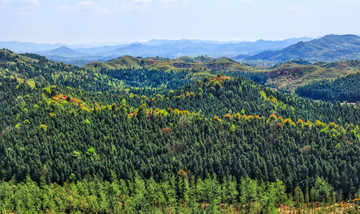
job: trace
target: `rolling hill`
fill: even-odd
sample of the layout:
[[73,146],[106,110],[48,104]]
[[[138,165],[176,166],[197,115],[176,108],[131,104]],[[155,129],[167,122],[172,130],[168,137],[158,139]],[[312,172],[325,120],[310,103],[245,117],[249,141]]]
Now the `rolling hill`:
[[360,72],[355,73],[338,78],[329,80],[317,81],[311,83],[303,86],[296,89],[296,93],[301,96],[306,97],[313,99],[333,102],[337,101],[344,102],[356,103],[360,102]]
[[[280,50],[276,51],[267,51],[245,58],[245,60],[260,60],[280,62],[285,61],[296,59],[301,59],[314,62],[319,61],[335,61],[355,59],[360,59],[360,36],[352,35],[327,35],[321,38],[305,42],[299,42],[295,44]],[[242,56],[238,57],[242,59]]]
[[281,89],[290,91],[294,92],[297,88],[313,82],[324,80],[333,80],[333,79],[345,76],[349,74],[356,73],[359,71],[360,61],[356,60],[351,60],[347,61],[344,61],[328,63],[323,62],[310,64],[312,63],[304,61],[291,61],[287,62],[274,66],[268,73],[268,78],[265,84],[271,86]]
[[60,47],[52,50],[41,52],[42,55],[49,56],[55,56],[72,57],[77,57],[82,55],[84,55],[79,52],[73,50],[65,46],[62,46]]
[[171,71],[178,71],[186,69],[203,69],[216,72],[243,72],[253,70],[255,69],[249,65],[244,64],[236,61],[232,59],[224,57],[220,58],[215,58],[200,56],[202,57],[182,57],[174,59],[165,58],[159,57],[151,57],[145,58],[126,55],[122,57],[102,63],[91,63],[87,65],[83,66],[83,68],[91,69],[94,68],[99,69],[104,68],[113,69],[120,69],[131,68],[138,69],[143,68],[156,70]]
[[[206,77],[211,78],[219,74],[224,74],[228,76],[236,76],[240,75],[267,86],[286,91],[295,92],[299,87],[303,90],[309,84],[324,80],[331,81],[345,76],[351,74],[357,73],[360,69],[360,65],[359,61],[353,60],[328,63],[321,62],[315,63],[311,63],[301,60],[296,60],[278,64],[270,68],[255,67],[245,64],[240,63],[229,58],[193,57],[181,57],[176,59],[172,59],[157,57],[146,58],[127,56],[122,57],[102,63],[98,62],[91,63],[81,67],[74,66],[53,62],[41,56],[33,54],[27,54],[19,55],[7,50],[0,50],[0,58],[4,61],[0,63],[0,72],[6,76],[15,76],[23,79],[24,77],[33,81],[47,81],[51,84],[60,84],[73,87],[80,87],[86,90],[118,93],[122,89],[126,87],[145,88],[160,88],[175,89],[202,79]],[[337,96],[331,100],[358,102],[357,99],[347,97],[347,98]],[[357,91],[345,89],[348,94]],[[308,97],[310,96],[300,92],[299,95]],[[334,94],[340,94],[337,92],[328,92]]]

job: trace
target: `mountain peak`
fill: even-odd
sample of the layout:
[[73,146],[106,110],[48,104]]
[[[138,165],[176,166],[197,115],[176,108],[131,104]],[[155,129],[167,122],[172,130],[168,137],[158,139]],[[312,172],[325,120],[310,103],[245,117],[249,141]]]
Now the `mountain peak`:
[[255,55],[247,58],[249,60],[262,60],[279,62],[291,60],[296,59],[302,59],[314,62],[315,61],[336,61],[354,59],[359,59],[360,51],[360,37],[352,34],[342,35],[329,34],[318,39],[313,40],[309,41],[301,41],[295,44],[283,49],[278,51],[264,52]]
[[62,46],[53,50],[73,50],[65,46]]

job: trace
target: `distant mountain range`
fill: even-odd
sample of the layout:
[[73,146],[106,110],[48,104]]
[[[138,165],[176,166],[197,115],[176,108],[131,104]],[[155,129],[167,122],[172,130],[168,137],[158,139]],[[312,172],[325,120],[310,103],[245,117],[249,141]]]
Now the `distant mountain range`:
[[81,56],[84,54],[79,52],[78,52],[71,49],[65,46],[61,46],[61,47],[52,50],[44,51],[42,53],[43,55],[48,56],[55,56],[72,57],[76,57]]
[[281,62],[291,60],[297,59],[301,59],[313,62],[320,61],[334,61],[347,60],[360,59],[360,37],[355,35],[327,35],[323,37],[306,42],[302,41],[280,50],[275,50],[265,51],[261,53],[250,56],[246,56],[240,55],[234,59],[241,59],[245,61],[258,60]]
[[17,42],[0,42],[0,48],[6,48],[22,54],[26,52],[35,53],[44,56],[52,60],[81,66],[93,62],[103,62],[127,55],[138,57],[157,57],[176,58],[184,56],[194,57],[199,56],[206,56],[218,58],[227,57],[245,62],[256,63],[274,64],[291,60],[301,59],[312,62],[325,61],[331,62],[336,61],[360,59],[360,37],[356,35],[329,35],[316,39],[312,39],[307,37],[287,39],[280,41],[272,41],[260,40],[253,42],[230,42],[195,40],[158,40],[154,39],[147,42],[94,47],[89,47],[85,45],[70,46],[62,44],[54,44],[56,45]]
[[16,42],[0,42],[0,48],[6,48],[14,51],[20,53],[30,52],[42,55],[52,60],[78,65],[82,65],[96,61],[103,62],[126,55],[130,55],[138,57],[153,57],[158,56],[170,58],[175,58],[183,56],[190,56],[194,57],[204,55],[214,57],[234,57],[240,54],[247,56],[253,55],[268,50],[279,50],[301,41],[308,41],[312,38],[303,37],[301,38],[293,38],[280,41],[272,41],[260,40],[253,42],[227,42],[215,41],[193,40],[151,40],[147,42],[137,43],[123,45],[103,46],[90,48],[73,46],[73,48],[67,45],[61,44],[54,44],[56,45]]

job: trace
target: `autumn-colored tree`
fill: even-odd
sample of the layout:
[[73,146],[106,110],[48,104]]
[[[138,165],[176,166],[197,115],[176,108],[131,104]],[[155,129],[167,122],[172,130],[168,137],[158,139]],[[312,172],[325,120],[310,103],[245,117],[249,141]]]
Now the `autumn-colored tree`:
[[42,130],[46,132],[47,130],[47,125],[43,124],[42,123],[39,127],[40,130]]
[[170,134],[172,131],[172,129],[168,127],[163,128],[161,129],[161,133],[166,136]]
[[176,173],[180,176],[183,177],[187,177],[187,173],[182,169],[181,169]]

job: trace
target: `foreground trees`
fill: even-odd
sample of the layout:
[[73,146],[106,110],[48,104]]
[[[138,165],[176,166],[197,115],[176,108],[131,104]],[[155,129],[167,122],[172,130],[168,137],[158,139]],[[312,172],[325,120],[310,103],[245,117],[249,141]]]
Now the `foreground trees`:
[[[190,213],[203,211],[215,213],[219,211],[236,211],[276,213],[277,209],[274,204],[283,204],[288,200],[288,196],[285,192],[285,187],[280,180],[275,183],[261,182],[247,178],[242,179],[240,185],[232,178],[225,178],[221,184],[216,177],[209,177],[204,180],[191,178],[191,180],[178,174],[178,175],[170,177],[168,181],[160,182],[156,182],[152,179],[144,180],[137,176],[132,180],[115,180],[112,182],[106,182],[96,179],[65,183],[61,186],[56,184],[45,185],[39,186],[29,178],[23,183],[15,184],[13,181],[0,183],[0,210],[14,211],[23,213],[56,212],[77,213],[75,212],[88,213],[117,213],[122,212],[126,213],[173,212],[186,212]],[[248,187],[246,183],[252,184]]]

